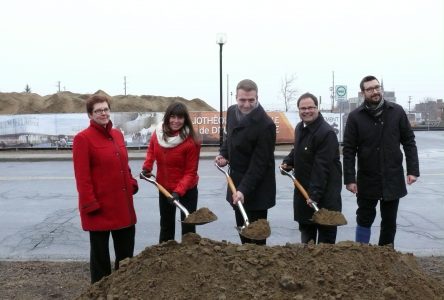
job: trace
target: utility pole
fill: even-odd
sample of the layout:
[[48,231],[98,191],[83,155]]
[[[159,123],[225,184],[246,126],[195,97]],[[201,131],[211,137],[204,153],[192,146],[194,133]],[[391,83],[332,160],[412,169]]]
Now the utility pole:
[[124,94],[126,97],[127,93],[127,85],[126,76],[124,76]]
[[61,90],[61,83],[59,80],[57,83],[58,90],[58,94]]

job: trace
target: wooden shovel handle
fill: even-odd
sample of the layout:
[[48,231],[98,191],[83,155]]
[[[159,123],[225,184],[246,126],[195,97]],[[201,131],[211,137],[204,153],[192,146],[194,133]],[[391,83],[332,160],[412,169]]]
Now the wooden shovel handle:
[[233,180],[232,182],[232,178],[229,176],[227,176],[227,179],[228,185],[232,193],[234,194],[236,193],[236,189]]
[[169,198],[173,198],[171,194],[161,185],[157,183],[156,182],[157,188],[158,186],[159,191],[167,197]]
[[295,187],[299,190],[306,200],[310,199],[309,198],[309,196],[307,192],[304,188],[295,177],[293,180]]

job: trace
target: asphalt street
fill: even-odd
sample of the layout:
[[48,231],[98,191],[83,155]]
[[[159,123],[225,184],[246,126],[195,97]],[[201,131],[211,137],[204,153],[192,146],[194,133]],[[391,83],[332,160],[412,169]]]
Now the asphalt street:
[[[39,160],[37,154],[30,159],[24,159],[20,152],[14,153],[0,152],[0,233],[0,259],[23,260],[89,260],[89,244],[88,233],[81,229],[77,206],[77,194],[73,172],[72,162],[68,159],[57,159],[57,154],[52,154]],[[419,256],[428,255],[444,255],[444,131],[416,132],[420,161],[421,176],[416,184],[407,187],[409,194],[401,200],[398,215],[398,230],[394,247],[401,252],[409,252]],[[215,168],[211,159],[216,154],[207,150],[202,156],[199,167],[199,207],[209,207],[218,217],[218,221],[197,227],[197,231],[201,236],[216,240],[225,240],[239,244],[239,238],[234,227],[234,214],[229,204],[225,201],[226,181],[222,173]],[[293,186],[291,180],[276,169],[277,191],[277,205],[268,212],[272,233],[268,241],[268,245],[283,245],[287,243],[297,243],[301,240],[297,225],[293,218],[293,209],[292,200]],[[140,189],[134,200],[138,219],[136,227],[136,254],[145,248],[157,243],[159,230],[158,191],[152,184],[139,180]],[[339,227],[337,241],[354,240],[356,200],[354,195],[343,188],[343,212],[349,224]],[[144,156],[131,154],[130,165],[135,176],[140,172]],[[380,218],[379,213],[372,229],[371,243],[378,244]],[[276,154],[276,165],[278,166],[285,151]],[[180,240],[179,231],[180,223],[176,222],[176,239]]]

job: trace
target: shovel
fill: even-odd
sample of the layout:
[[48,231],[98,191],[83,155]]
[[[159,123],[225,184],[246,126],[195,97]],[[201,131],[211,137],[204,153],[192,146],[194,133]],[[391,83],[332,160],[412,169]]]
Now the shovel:
[[[263,240],[269,237],[271,233],[267,220],[258,220],[250,224],[248,217],[241,201],[238,201],[237,204],[238,207],[244,220],[244,225],[235,227],[239,233],[241,235],[249,239],[256,240]],[[226,177],[228,185],[232,193],[236,193],[236,189],[234,183],[229,175],[225,170],[215,163],[215,165]]]
[[[348,223],[342,213],[335,211],[330,211],[323,208],[319,209],[316,202],[312,201],[308,204],[315,210],[313,217],[313,221],[317,223],[322,225],[335,226],[345,225]],[[308,200],[309,196],[307,192],[304,188],[294,176],[292,173],[287,171],[280,166],[279,165],[280,172],[290,177],[293,181],[294,185],[301,193],[306,200]]]
[[171,199],[173,199],[173,204],[180,209],[185,216],[183,223],[194,225],[201,225],[209,223],[217,220],[217,216],[208,209],[206,208],[201,208],[194,212],[190,214],[189,212],[178,200],[174,199],[172,195],[161,185],[153,179],[145,176],[143,173],[140,173],[139,177],[155,185],[159,190],[162,194]]

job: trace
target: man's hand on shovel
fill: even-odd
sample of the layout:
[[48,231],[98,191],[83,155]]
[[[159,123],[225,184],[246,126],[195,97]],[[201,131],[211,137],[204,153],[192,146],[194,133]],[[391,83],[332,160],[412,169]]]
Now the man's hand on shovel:
[[317,212],[319,211],[318,203],[317,202],[312,200],[309,197],[307,200],[306,198],[306,203]]
[[237,205],[238,202],[244,203],[244,196],[242,192],[238,191],[237,190],[235,194],[234,192],[232,196],[233,200],[233,204],[236,205]]
[[215,158],[214,162],[220,167],[222,167],[226,166],[229,162],[228,160],[221,155],[217,155]]
[[[292,171],[293,167],[293,166],[285,164],[286,163],[282,163],[280,166],[280,169],[283,169],[284,171],[288,172]],[[288,175],[285,173],[281,170],[281,175]]]

